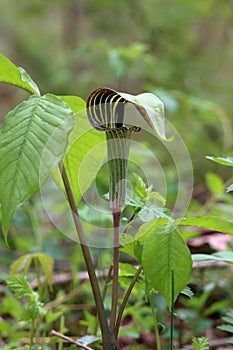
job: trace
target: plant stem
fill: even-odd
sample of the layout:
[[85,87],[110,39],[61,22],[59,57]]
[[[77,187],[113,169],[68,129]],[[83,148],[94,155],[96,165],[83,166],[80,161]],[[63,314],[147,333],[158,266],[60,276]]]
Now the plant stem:
[[35,325],[35,319],[32,319],[31,322],[32,323],[30,333],[30,350],[32,349],[33,344],[33,340]]
[[129,297],[136,282],[143,268],[140,266],[137,271],[132,280],[127,290],[126,291],[120,306],[118,316],[117,318],[115,327],[114,332],[115,339],[117,339],[122,318],[124,310],[128,301]]
[[[111,265],[109,268],[108,274],[107,274],[102,293],[102,301],[104,302],[107,292],[109,282],[111,281],[112,271],[113,266]],[[97,316],[95,326],[94,328],[93,335],[96,335],[97,333],[99,322],[99,321]]]
[[156,345],[157,347],[156,348],[157,350],[161,350],[160,338],[159,334],[158,325],[157,319],[154,306],[152,298],[152,294],[150,292],[148,296],[150,304],[151,305],[152,315],[154,322],[155,329]]
[[[64,316],[62,316],[60,322],[60,333],[64,328]],[[62,350],[63,348],[63,341],[62,341],[60,342],[59,342],[58,346],[58,350]]]
[[120,222],[121,212],[120,210],[118,211],[113,211],[113,218],[114,232],[114,236],[113,259],[113,271],[112,292],[112,304],[110,320],[110,327],[113,333],[115,327],[116,317],[117,312],[118,292],[118,285],[119,265],[119,242]]
[[174,322],[174,270],[171,270],[171,280],[172,284],[171,297],[171,319],[170,326],[171,330],[170,335],[170,350],[173,350],[173,338]]
[[86,240],[83,228],[75,201],[70,184],[67,173],[63,163],[59,163],[59,168],[61,173],[65,188],[68,200],[71,210],[74,222],[79,239],[83,255],[85,262],[91,285],[95,302],[96,307],[99,319],[103,343],[103,350],[116,350],[116,345],[113,336],[109,327],[107,321],[99,287],[94,267],[89,249]]

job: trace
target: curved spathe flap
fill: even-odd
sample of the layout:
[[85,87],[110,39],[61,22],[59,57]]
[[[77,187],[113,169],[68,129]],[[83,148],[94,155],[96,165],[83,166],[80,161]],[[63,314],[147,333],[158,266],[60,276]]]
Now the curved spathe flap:
[[[165,126],[164,107],[162,102],[158,97],[151,93],[144,93],[137,95],[133,95],[116,91],[109,88],[98,88],[89,95],[87,102],[87,115],[92,126],[97,129],[105,131],[121,127],[128,127],[129,125],[125,125],[124,108],[127,103],[134,105],[139,112],[139,118],[142,116],[147,125],[159,135],[162,139],[166,139]],[[135,120],[135,126],[140,125],[140,121]],[[134,125],[130,125],[131,128]]]

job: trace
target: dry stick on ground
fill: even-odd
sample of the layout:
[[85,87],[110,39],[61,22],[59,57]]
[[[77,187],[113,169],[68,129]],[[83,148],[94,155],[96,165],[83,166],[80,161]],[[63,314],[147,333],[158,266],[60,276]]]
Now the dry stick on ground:
[[51,336],[52,335],[56,336],[68,342],[76,345],[83,349],[88,350],[93,350],[93,349],[87,346],[86,346],[79,342],[74,340],[73,339],[58,332],[54,330],[52,330],[51,332]]
[[[194,262],[193,267],[194,269],[198,268],[199,269],[223,267],[229,266],[229,264],[224,262],[217,262]],[[72,274],[67,272],[68,273],[64,273],[54,274],[53,277],[53,284],[61,284],[66,283],[71,281],[73,277]],[[85,271],[81,271],[83,272],[78,272],[77,275],[79,280],[86,280],[90,277],[88,277],[88,273]],[[96,274],[97,278],[108,275],[108,269],[106,269],[102,272],[103,271],[96,271]],[[31,283],[32,288],[37,288],[38,286],[38,281],[34,279]],[[40,279],[40,284],[46,283],[46,277],[42,276]],[[134,265],[133,265],[136,269],[140,266]]]

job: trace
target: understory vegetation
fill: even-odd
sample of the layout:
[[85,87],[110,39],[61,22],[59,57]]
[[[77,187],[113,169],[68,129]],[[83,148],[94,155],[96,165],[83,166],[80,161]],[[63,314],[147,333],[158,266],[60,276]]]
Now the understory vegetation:
[[0,17],[0,116],[1,120],[0,143],[0,348],[4,350],[24,349],[35,350],[89,349],[120,350],[154,349],[161,350],[186,350],[231,349],[233,342],[233,290],[232,286],[233,242],[233,183],[232,80],[230,76],[232,65],[232,1],[189,2],[182,0],[130,2],[52,0],[48,5],[41,0],[32,3],[26,0],[20,2],[4,0]]

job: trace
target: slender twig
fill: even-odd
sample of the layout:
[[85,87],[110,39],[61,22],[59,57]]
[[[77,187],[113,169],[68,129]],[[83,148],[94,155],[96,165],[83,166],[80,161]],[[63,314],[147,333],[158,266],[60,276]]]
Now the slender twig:
[[96,307],[99,319],[102,337],[103,343],[103,349],[108,350],[115,349],[115,342],[108,325],[102,300],[98,282],[96,277],[95,270],[90,253],[86,240],[83,228],[75,201],[72,191],[70,183],[63,163],[60,163],[59,166],[66,192],[68,200],[71,210],[74,222],[79,239],[83,255],[85,262],[91,285],[95,302]]
[[112,292],[112,304],[110,320],[110,327],[113,333],[115,326],[117,312],[118,292],[118,285],[119,265],[119,247],[120,221],[121,211],[113,211],[114,236],[114,243],[113,252],[114,250],[113,257],[113,271]]
[[56,336],[68,342],[76,345],[83,349],[88,350],[93,350],[93,349],[87,346],[86,346],[79,342],[74,340],[73,339],[58,332],[54,330],[52,330],[51,332],[51,336],[52,335]]
[[117,318],[115,327],[114,332],[115,340],[118,336],[119,330],[123,314],[125,307],[128,301],[129,297],[136,282],[143,268],[140,266],[137,271],[132,280],[127,290],[126,291],[122,301],[120,305],[119,310],[118,316]]

